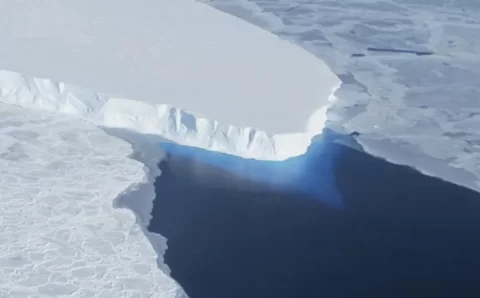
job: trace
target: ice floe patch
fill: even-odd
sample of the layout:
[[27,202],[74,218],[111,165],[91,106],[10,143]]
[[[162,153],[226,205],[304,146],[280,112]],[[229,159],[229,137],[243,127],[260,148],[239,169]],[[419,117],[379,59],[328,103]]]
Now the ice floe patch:
[[151,182],[143,164],[128,157],[132,152],[132,147],[124,141],[108,135],[94,126],[73,118],[0,104],[0,173],[0,274],[2,281],[0,288],[1,297],[144,297],[187,297],[178,284],[156,265],[157,255],[143,228],[131,210],[114,208],[114,200],[125,195],[134,188]]

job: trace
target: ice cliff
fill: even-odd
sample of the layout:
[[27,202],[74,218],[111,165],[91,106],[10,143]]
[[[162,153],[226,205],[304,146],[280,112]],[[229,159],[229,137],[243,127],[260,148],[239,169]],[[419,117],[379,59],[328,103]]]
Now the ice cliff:
[[237,155],[248,158],[279,160],[304,153],[312,136],[321,132],[324,125],[326,110],[334,98],[333,94],[341,82],[323,62],[304,50],[248,23],[192,0],[160,1],[144,1],[143,5],[126,1],[119,4],[115,1],[64,1],[48,0],[40,4],[34,2],[12,1],[0,12],[0,35],[2,42],[0,49],[0,67],[8,70],[0,73],[0,102],[73,114],[99,125],[127,128],[143,133],[155,134],[178,143]]

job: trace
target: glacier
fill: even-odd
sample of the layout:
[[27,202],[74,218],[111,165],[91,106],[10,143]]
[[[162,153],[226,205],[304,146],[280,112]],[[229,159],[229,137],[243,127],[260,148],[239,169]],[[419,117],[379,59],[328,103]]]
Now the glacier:
[[[301,48],[251,24],[193,0],[161,1],[145,1],[143,6],[126,0],[119,6],[116,1],[67,1],[49,0],[40,5],[34,2],[14,1],[4,3],[0,16],[0,36],[3,45],[0,49],[0,68],[22,74],[3,72],[1,81],[2,101],[23,106],[43,108],[53,111],[74,113],[97,124],[134,129],[144,133],[160,134],[175,142],[250,158],[280,160],[305,153],[312,137],[322,131],[326,118],[326,109],[334,100],[333,94],[341,82],[324,62]],[[91,92],[76,86],[88,87]]]
[[[112,97],[70,84],[53,81],[49,79],[31,78],[15,72],[0,70],[0,102],[28,108],[35,108],[51,112],[73,115],[97,125],[112,128],[121,128],[128,129],[141,133],[161,136],[164,140],[247,158],[267,160],[282,160],[305,153],[313,137],[321,132],[325,125],[327,108],[333,100],[333,96],[328,97],[323,106],[313,112],[306,122],[305,130],[294,133],[274,134],[249,127],[239,127],[218,122],[180,109],[169,104],[152,103],[139,100]],[[208,114],[209,109],[203,109]]]

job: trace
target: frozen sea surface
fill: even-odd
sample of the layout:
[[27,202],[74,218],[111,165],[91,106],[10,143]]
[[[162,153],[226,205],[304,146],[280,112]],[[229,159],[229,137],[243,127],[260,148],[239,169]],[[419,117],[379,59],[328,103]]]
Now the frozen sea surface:
[[[0,104],[0,297],[16,298],[47,297],[141,297],[181,298],[186,296],[176,282],[170,278],[166,267],[158,267],[156,250],[165,238],[144,231],[144,227],[131,210],[115,208],[117,199],[144,187],[153,188],[144,164],[128,157],[133,153],[131,145],[117,138],[108,135],[97,127],[70,117]],[[136,204],[144,199],[139,197]]]
[[[480,239],[480,194],[468,189],[424,175],[410,168],[396,165],[335,143],[328,142],[310,150],[307,159],[308,166],[301,171],[296,167],[285,167],[276,177],[264,161],[254,161],[255,165],[230,159],[231,168],[224,167],[224,156],[207,157],[201,152],[185,152],[171,147],[167,149],[167,157],[159,164],[163,174],[156,181],[156,197],[149,230],[163,235],[169,240],[164,262],[170,267],[172,277],[177,280],[192,298],[287,298],[298,297],[307,298],[330,297],[341,298],[364,297],[418,298],[433,297],[477,297],[480,292]],[[275,180],[289,172],[299,188],[274,185]],[[251,176],[271,178],[250,180]],[[309,179],[307,183],[300,183],[300,179]],[[341,196],[341,205],[332,203],[337,201]]]

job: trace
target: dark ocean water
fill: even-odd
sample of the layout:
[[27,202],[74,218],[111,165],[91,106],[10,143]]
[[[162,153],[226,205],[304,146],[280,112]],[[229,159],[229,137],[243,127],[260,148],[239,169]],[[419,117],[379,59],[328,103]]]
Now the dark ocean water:
[[394,165],[324,139],[316,142],[306,156],[281,163],[251,161],[174,145],[164,145],[170,156],[160,164],[163,174],[156,182],[157,197],[154,203],[153,216],[149,229],[168,238],[168,248],[165,259],[172,271],[172,275],[192,298],[349,298],[356,297],[375,298],[480,297],[480,194],[472,191],[419,173],[407,167]]

